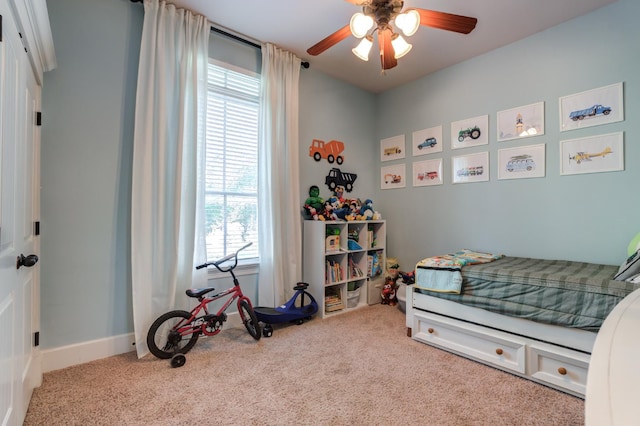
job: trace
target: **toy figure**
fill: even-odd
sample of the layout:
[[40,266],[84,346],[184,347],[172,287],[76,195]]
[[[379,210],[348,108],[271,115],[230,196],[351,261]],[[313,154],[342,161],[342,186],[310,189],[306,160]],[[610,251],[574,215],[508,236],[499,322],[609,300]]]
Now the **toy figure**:
[[408,285],[415,284],[415,271],[408,272],[404,272],[400,271],[400,275],[404,283]]
[[360,212],[361,220],[370,220],[373,218],[374,212],[372,204],[373,203],[371,199],[366,199],[364,203],[362,205],[360,209]]
[[343,186],[339,185],[335,187],[334,193],[334,197],[335,197],[341,202],[339,203],[344,203],[345,201],[344,196],[344,192],[345,188]]
[[314,185],[309,188],[309,197],[305,201],[304,208],[307,213],[315,220],[319,220],[324,208],[324,201],[319,195],[320,191],[318,186]]
[[322,216],[323,217],[327,220],[338,220],[338,215],[334,212],[334,208],[332,203],[329,199],[324,202],[324,208]]
[[397,291],[398,286],[395,279],[391,277],[387,277],[381,293],[382,300],[381,303],[386,305],[395,306],[397,302],[396,289]]
[[339,199],[335,197],[330,197],[329,201],[332,207],[332,213],[339,219],[345,220],[348,213],[349,213],[349,209],[344,207],[343,206]]

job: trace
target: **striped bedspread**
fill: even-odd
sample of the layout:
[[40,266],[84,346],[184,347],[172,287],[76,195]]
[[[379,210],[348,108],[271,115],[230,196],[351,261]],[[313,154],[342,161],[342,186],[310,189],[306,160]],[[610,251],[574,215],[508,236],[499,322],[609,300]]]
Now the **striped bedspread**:
[[460,294],[448,294],[418,289],[423,293],[506,315],[524,318],[544,323],[584,329],[592,331],[598,330],[609,313],[622,299],[640,286],[626,281],[615,281],[611,278],[617,273],[618,266],[558,260],[548,260],[512,257],[505,257],[490,263],[462,267],[462,286]]

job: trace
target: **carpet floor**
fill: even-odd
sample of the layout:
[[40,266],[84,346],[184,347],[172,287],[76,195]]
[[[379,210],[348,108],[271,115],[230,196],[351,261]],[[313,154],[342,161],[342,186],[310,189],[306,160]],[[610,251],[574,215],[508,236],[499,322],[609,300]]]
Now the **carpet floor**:
[[24,425],[410,425],[584,425],[584,401],[580,399],[518,377],[414,341],[406,335],[405,316],[398,308],[385,305],[374,305],[326,319],[315,318],[301,325],[275,325],[272,337],[254,341],[244,329],[230,328],[211,338],[200,339],[181,368],[171,368],[168,361],[157,359],[150,355],[138,360],[133,352],[46,373],[41,387],[35,389]]

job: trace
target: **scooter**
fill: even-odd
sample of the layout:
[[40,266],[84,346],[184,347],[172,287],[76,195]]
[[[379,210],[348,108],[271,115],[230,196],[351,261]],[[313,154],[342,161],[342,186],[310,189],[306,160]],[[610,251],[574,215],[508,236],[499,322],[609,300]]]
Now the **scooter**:
[[[292,322],[301,325],[305,319],[309,319],[318,312],[318,304],[312,295],[306,291],[309,285],[308,283],[300,282],[293,288],[296,292],[292,298],[284,304],[276,308],[264,307],[254,307],[254,311],[259,321],[264,323],[263,332],[263,337],[271,337],[273,333],[273,329],[272,324],[288,322]],[[307,304],[305,304],[305,295],[309,299]],[[299,298],[300,300],[299,306],[295,306]]]

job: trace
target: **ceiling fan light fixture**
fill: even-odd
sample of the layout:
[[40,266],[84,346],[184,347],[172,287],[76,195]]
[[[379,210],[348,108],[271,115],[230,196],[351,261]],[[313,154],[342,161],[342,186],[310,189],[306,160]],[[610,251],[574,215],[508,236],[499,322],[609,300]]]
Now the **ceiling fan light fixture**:
[[373,44],[373,39],[371,36],[367,36],[361,40],[357,47],[352,49],[353,54],[364,61],[368,61],[368,56]]
[[420,23],[420,15],[416,10],[412,9],[398,15],[395,19],[395,23],[397,27],[401,29],[405,36],[410,36],[414,34],[419,27]]
[[394,57],[398,59],[404,56],[412,49],[412,45],[406,42],[402,36],[398,34],[394,34],[391,43],[395,52]]
[[350,21],[350,27],[351,33],[357,38],[363,38],[372,27],[374,23],[373,18],[362,13],[358,12],[353,15]]

